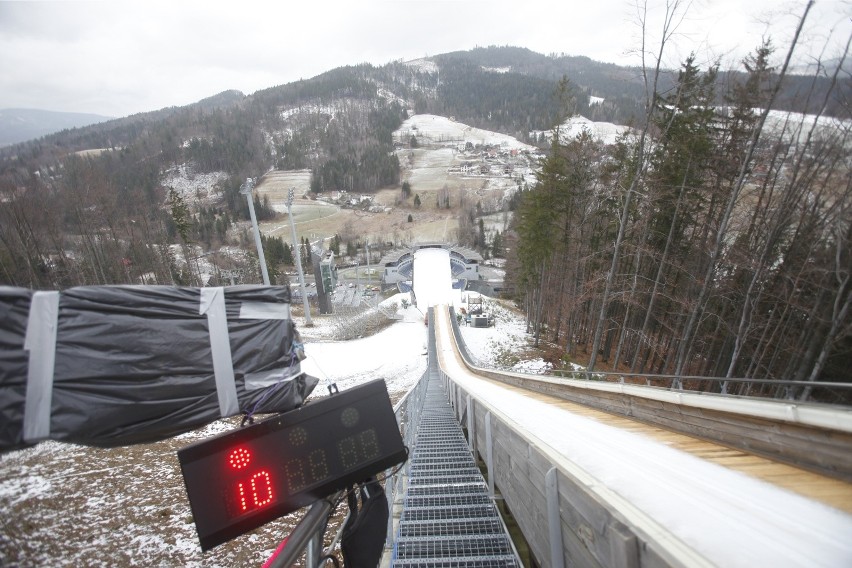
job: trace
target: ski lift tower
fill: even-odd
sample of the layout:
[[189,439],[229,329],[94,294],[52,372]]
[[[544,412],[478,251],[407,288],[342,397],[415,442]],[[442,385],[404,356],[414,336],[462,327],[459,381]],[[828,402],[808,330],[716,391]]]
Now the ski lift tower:
[[251,178],[247,178],[245,183],[240,188],[240,193],[246,196],[248,204],[259,260],[264,285],[269,286],[270,283],[265,258],[253,203],[252,191],[254,187],[254,180]]
[[313,326],[310,311],[310,307],[307,295],[307,289],[305,285],[304,274],[301,262],[301,255],[299,252],[299,246],[297,242],[297,237],[291,208],[294,199],[295,189],[290,187],[286,204],[291,230],[291,235],[295,260],[301,288],[301,293],[305,315],[305,322],[306,326]]

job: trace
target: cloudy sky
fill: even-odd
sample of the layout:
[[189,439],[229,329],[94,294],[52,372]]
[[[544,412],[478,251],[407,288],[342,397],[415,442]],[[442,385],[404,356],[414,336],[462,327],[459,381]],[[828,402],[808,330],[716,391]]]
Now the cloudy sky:
[[[563,53],[623,64],[637,64],[640,33],[634,0],[350,0],[344,1],[304,0],[108,1],[0,2],[0,108],[29,108],[119,116],[190,103],[228,89],[251,92],[316,75],[339,66],[367,62],[378,65],[480,46],[509,45],[525,47],[541,53]],[[666,59],[674,67],[692,49],[706,62],[719,57],[730,68],[768,34],[778,47],[779,61],[806,3],[802,0],[693,0]],[[833,53],[845,43],[851,29],[851,0],[817,0],[806,25],[807,45],[801,56],[815,57],[828,42]],[[647,28],[656,35],[661,26],[662,10],[650,10]]]

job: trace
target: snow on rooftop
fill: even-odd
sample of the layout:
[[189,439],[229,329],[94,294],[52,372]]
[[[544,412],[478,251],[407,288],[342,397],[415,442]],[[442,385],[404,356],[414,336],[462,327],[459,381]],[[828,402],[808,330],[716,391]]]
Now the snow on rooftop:
[[595,105],[603,103],[605,99],[601,97],[594,96],[590,96],[589,99],[589,106]]

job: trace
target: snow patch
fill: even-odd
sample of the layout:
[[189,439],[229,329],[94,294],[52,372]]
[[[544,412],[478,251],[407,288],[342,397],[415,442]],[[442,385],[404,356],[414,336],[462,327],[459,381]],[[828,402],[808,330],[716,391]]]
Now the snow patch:
[[[608,122],[598,122],[592,121],[580,115],[576,115],[569,118],[559,126],[560,139],[567,142],[575,138],[582,133],[586,132],[594,138],[604,144],[609,145],[615,144],[619,136],[628,131],[629,127]],[[532,131],[530,134],[531,137],[543,136],[545,140],[551,140],[553,136],[553,131]]]
[[485,145],[498,146],[505,149],[534,152],[538,150],[535,147],[524,143],[511,136],[473,127],[446,117],[428,114],[418,114],[407,119],[394,134],[394,139],[406,143],[411,136],[416,136],[419,141],[426,141],[434,144],[445,143],[454,147],[470,142],[475,145]]
[[188,203],[199,205],[208,205],[214,203],[218,198],[217,185],[221,182],[227,180],[229,176],[226,172],[195,173],[189,164],[181,164],[166,171],[161,181],[163,186],[174,189],[182,199]]
[[421,58],[414,60],[404,62],[405,65],[415,68],[418,72],[431,74],[438,73],[438,67],[436,63],[430,59],[426,58]]

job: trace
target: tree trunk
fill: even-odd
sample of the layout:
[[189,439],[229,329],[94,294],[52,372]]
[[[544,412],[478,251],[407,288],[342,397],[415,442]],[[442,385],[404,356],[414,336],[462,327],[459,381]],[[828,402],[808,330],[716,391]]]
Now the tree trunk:
[[778,77],[776,84],[756,125],[748,145],[746,156],[742,163],[737,179],[731,191],[726,208],[721,218],[714,245],[699,293],[693,309],[690,314],[683,332],[678,350],[675,374],[680,375],[687,364],[687,355],[698,320],[699,315],[702,310],[710,290],[717,262],[722,250],[732,212],[741,191],[764,124],[785,77],[794,50],[808,13],[813,5],[813,0],[809,0],[790,45],[787,56]]

